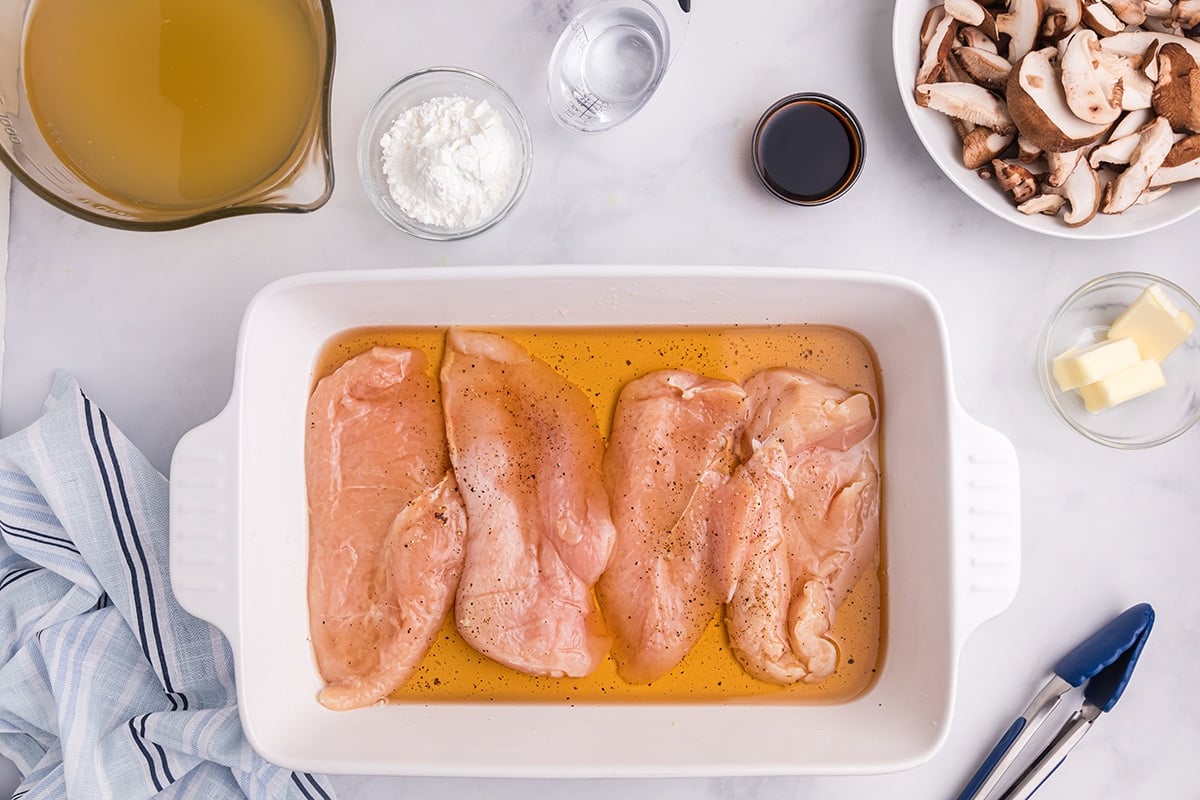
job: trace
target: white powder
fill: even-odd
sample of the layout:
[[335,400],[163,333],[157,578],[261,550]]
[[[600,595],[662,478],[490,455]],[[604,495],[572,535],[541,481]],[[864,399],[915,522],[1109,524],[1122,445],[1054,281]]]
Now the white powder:
[[472,227],[487,217],[507,196],[511,178],[517,163],[517,154],[512,137],[498,113],[485,101],[477,102],[461,96],[441,96],[432,98],[404,111],[381,138],[383,168],[392,198],[407,215],[424,224],[454,229]]

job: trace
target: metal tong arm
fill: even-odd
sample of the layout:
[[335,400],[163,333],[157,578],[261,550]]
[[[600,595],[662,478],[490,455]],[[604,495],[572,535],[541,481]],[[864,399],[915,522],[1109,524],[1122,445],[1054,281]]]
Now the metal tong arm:
[[1031,766],[1025,770],[1011,789],[1000,800],[1027,800],[1062,763],[1068,754],[1091,728],[1092,724],[1103,711],[1091,702],[1085,702],[1081,709],[1075,712],[1063,726],[1053,740],[1042,752]]
[[982,800],[997,786],[1005,773],[1061,700],[1062,696],[1073,688],[1071,684],[1055,674],[1030,702],[993,748],[955,800]]

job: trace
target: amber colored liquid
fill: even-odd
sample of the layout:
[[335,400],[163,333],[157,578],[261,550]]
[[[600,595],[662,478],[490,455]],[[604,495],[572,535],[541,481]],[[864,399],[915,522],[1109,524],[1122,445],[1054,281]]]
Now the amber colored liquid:
[[[649,685],[630,685],[621,679],[610,656],[594,674],[582,679],[532,677],[513,671],[478,654],[458,636],[450,618],[416,674],[391,697],[395,702],[474,701],[536,701],[580,703],[635,701],[725,700],[775,694],[796,702],[840,702],[853,698],[870,685],[881,664],[884,644],[883,613],[885,578],[882,567],[866,574],[837,613],[832,637],[840,650],[837,672],[823,682],[783,688],[751,678],[734,659],[718,612],[693,650],[671,673]],[[626,383],[656,369],[677,368],[740,382],[766,367],[791,366],[817,373],[849,389],[866,391],[880,398],[873,351],[860,337],[847,330],[813,326],[714,328],[494,329],[518,342],[589,394],[604,433],[608,434],[618,394]],[[349,331],[330,342],[318,358],[315,380],[328,374],[348,359],[378,344],[423,349],[436,369],[442,363],[445,329],[419,329],[376,329]]]
[[233,202],[287,167],[310,128],[322,78],[314,5],[310,0],[35,0],[22,40],[25,84],[33,114],[54,151],[87,185],[120,202],[163,208],[207,208]]

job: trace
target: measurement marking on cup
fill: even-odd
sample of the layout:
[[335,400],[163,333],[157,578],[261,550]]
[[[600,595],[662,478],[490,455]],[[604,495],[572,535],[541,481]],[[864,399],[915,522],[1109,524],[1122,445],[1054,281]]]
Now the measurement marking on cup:
[[24,143],[21,137],[16,129],[15,124],[9,114],[5,113],[0,113],[0,122],[6,135],[15,146]]
[[578,107],[577,112],[578,116],[582,117],[591,114],[598,117],[597,109],[602,110],[608,105],[593,93],[583,94],[576,93],[574,98]]
[[572,40],[573,43],[581,53],[585,50],[590,40],[586,30],[576,21],[571,22]]

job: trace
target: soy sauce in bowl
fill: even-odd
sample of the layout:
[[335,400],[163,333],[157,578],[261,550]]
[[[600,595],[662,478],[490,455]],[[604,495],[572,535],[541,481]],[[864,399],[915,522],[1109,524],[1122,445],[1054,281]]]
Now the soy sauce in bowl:
[[830,202],[845,193],[854,183],[862,169],[864,157],[862,129],[851,111],[834,98],[818,93],[803,93],[788,96],[776,102],[760,118],[753,137],[752,154],[755,169],[764,186],[774,195],[790,203],[809,206]]

